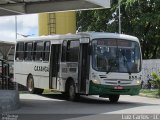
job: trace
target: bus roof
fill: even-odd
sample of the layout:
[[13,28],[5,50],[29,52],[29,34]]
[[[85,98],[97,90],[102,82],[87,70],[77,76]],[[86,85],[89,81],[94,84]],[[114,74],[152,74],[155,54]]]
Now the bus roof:
[[73,39],[80,38],[80,35],[72,34],[68,34],[62,35],[57,34],[53,35],[44,36],[32,37],[19,39],[15,40],[18,42],[23,41],[40,41],[43,40],[41,41],[46,40],[60,40],[69,39]]
[[123,39],[130,40],[134,41],[139,42],[138,38],[130,35],[121,34],[115,33],[99,32],[80,32],[76,34],[70,34],[60,35],[56,35],[58,34],[45,36],[34,37],[19,39],[15,40],[18,42],[23,41],[35,41],[39,40],[37,41],[43,40],[41,41],[46,40],[65,40],[78,39],[84,37],[89,37],[92,41],[92,39],[103,38],[114,38]]
[[138,38],[134,36],[122,34],[114,33],[100,32],[81,32],[77,34],[88,36],[90,36],[91,39],[102,38],[116,38],[130,40],[139,42]]

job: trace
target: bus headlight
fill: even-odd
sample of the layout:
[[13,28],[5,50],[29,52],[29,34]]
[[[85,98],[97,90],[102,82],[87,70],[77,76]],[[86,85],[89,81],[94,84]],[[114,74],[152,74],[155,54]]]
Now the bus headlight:
[[99,80],[95,79],[91,81],[96,84],[100,84],[101,82]]
[[139,80],[136,81],[137,84],[141,84],[141,81]]

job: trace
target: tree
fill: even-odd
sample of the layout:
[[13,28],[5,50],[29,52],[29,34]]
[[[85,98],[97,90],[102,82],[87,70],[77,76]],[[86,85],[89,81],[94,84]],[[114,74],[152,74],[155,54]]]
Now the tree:
[[90,11],[90,10],[85,11],[81,11],[77,12],[77,27],[81,27],[81,31],[106,31],[107,29],[106,23],[106,19],[108,15],[109,12],[105,12],[109,10],[102,9],[100,10],[94,10]]
[[154,72],[150,75],[152,75],[153,79],[151,82],[151,84],[156,85],[158,88],[158,93],[157,94],[160,98],[160,76],[156,73]]
[[[127,21],[130,23],[130,27],[131,31],[127,30],[128,32],[126,33],[131,34],[137,36],[140,40],[142,46],[143,58],[146,59],[152,58],[156,58],[158,57],[158,53],[160,49],[159,45],[160,41],[160,34],[159,36],[160,30],[160,1],[158,0],[144,0],[146,1],[138,0],[128,0],[125,2],[126,0],[123,0],[122,4],[122,12],[124,17],[122,21],[124,21],[127,17]],[[122,24],[126,26],[128,26],[123,22]],[[124,28],[123,26],[122,28]]]
[[[144,60],[145,59],[156,58],[160,57],[160,45],[159,47],[160,41],[160,0],[122,0],[121,3],[121,19],[122,33],[127,34],[133,35],[138,37],[141,43],[142,51]],[[85,31],[97,31],[114,32],[118,32],[118,0],[114,0],[114,2],[112,2],[111,9],[107,9],[82,11],[77,12],[77,27],[81,27],[82,29],[80,30]]]

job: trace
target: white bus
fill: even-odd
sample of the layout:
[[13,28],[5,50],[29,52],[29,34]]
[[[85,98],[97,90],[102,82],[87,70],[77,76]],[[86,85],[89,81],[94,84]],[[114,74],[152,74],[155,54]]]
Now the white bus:
[[139,94],[140,87],[141,81],[141,67],[142,61],[140,45],[138,38],[132,36],[120,34],[112,33],[90,32],[85,32],[83,33],[60,35],[47,36],[34,38],[28,38],[20,40],[17,40],[16,47],[16,53],[15,58],[14,69],[15,74],[14,76],[16,81],[21,84],[27,86],[30,93],[42,93],[44,89],[53,89],[67,94],[68,98],[71,100],[75,100],[81,95],[98,95],[101,97],[108,97],[111,102],[117,102],[120,95],[135,95]]

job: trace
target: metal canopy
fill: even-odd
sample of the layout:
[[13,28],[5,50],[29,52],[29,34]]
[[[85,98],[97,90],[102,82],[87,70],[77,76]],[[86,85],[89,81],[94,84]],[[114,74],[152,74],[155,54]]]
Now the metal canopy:
[[0,52],[3,56],[3,58],[7,58],[7,56],[10,50],[14,45],[15,47],[15,42],[13,42],[9,41],[11,42],[3,41],[0,40]]
[[14,15],[23,14],[39,13],[44,12],[64,11],[71,10],[79,10],[86,9],[103,8],[109,8],[110,6],[110,0],[0,0],[0,16]]

